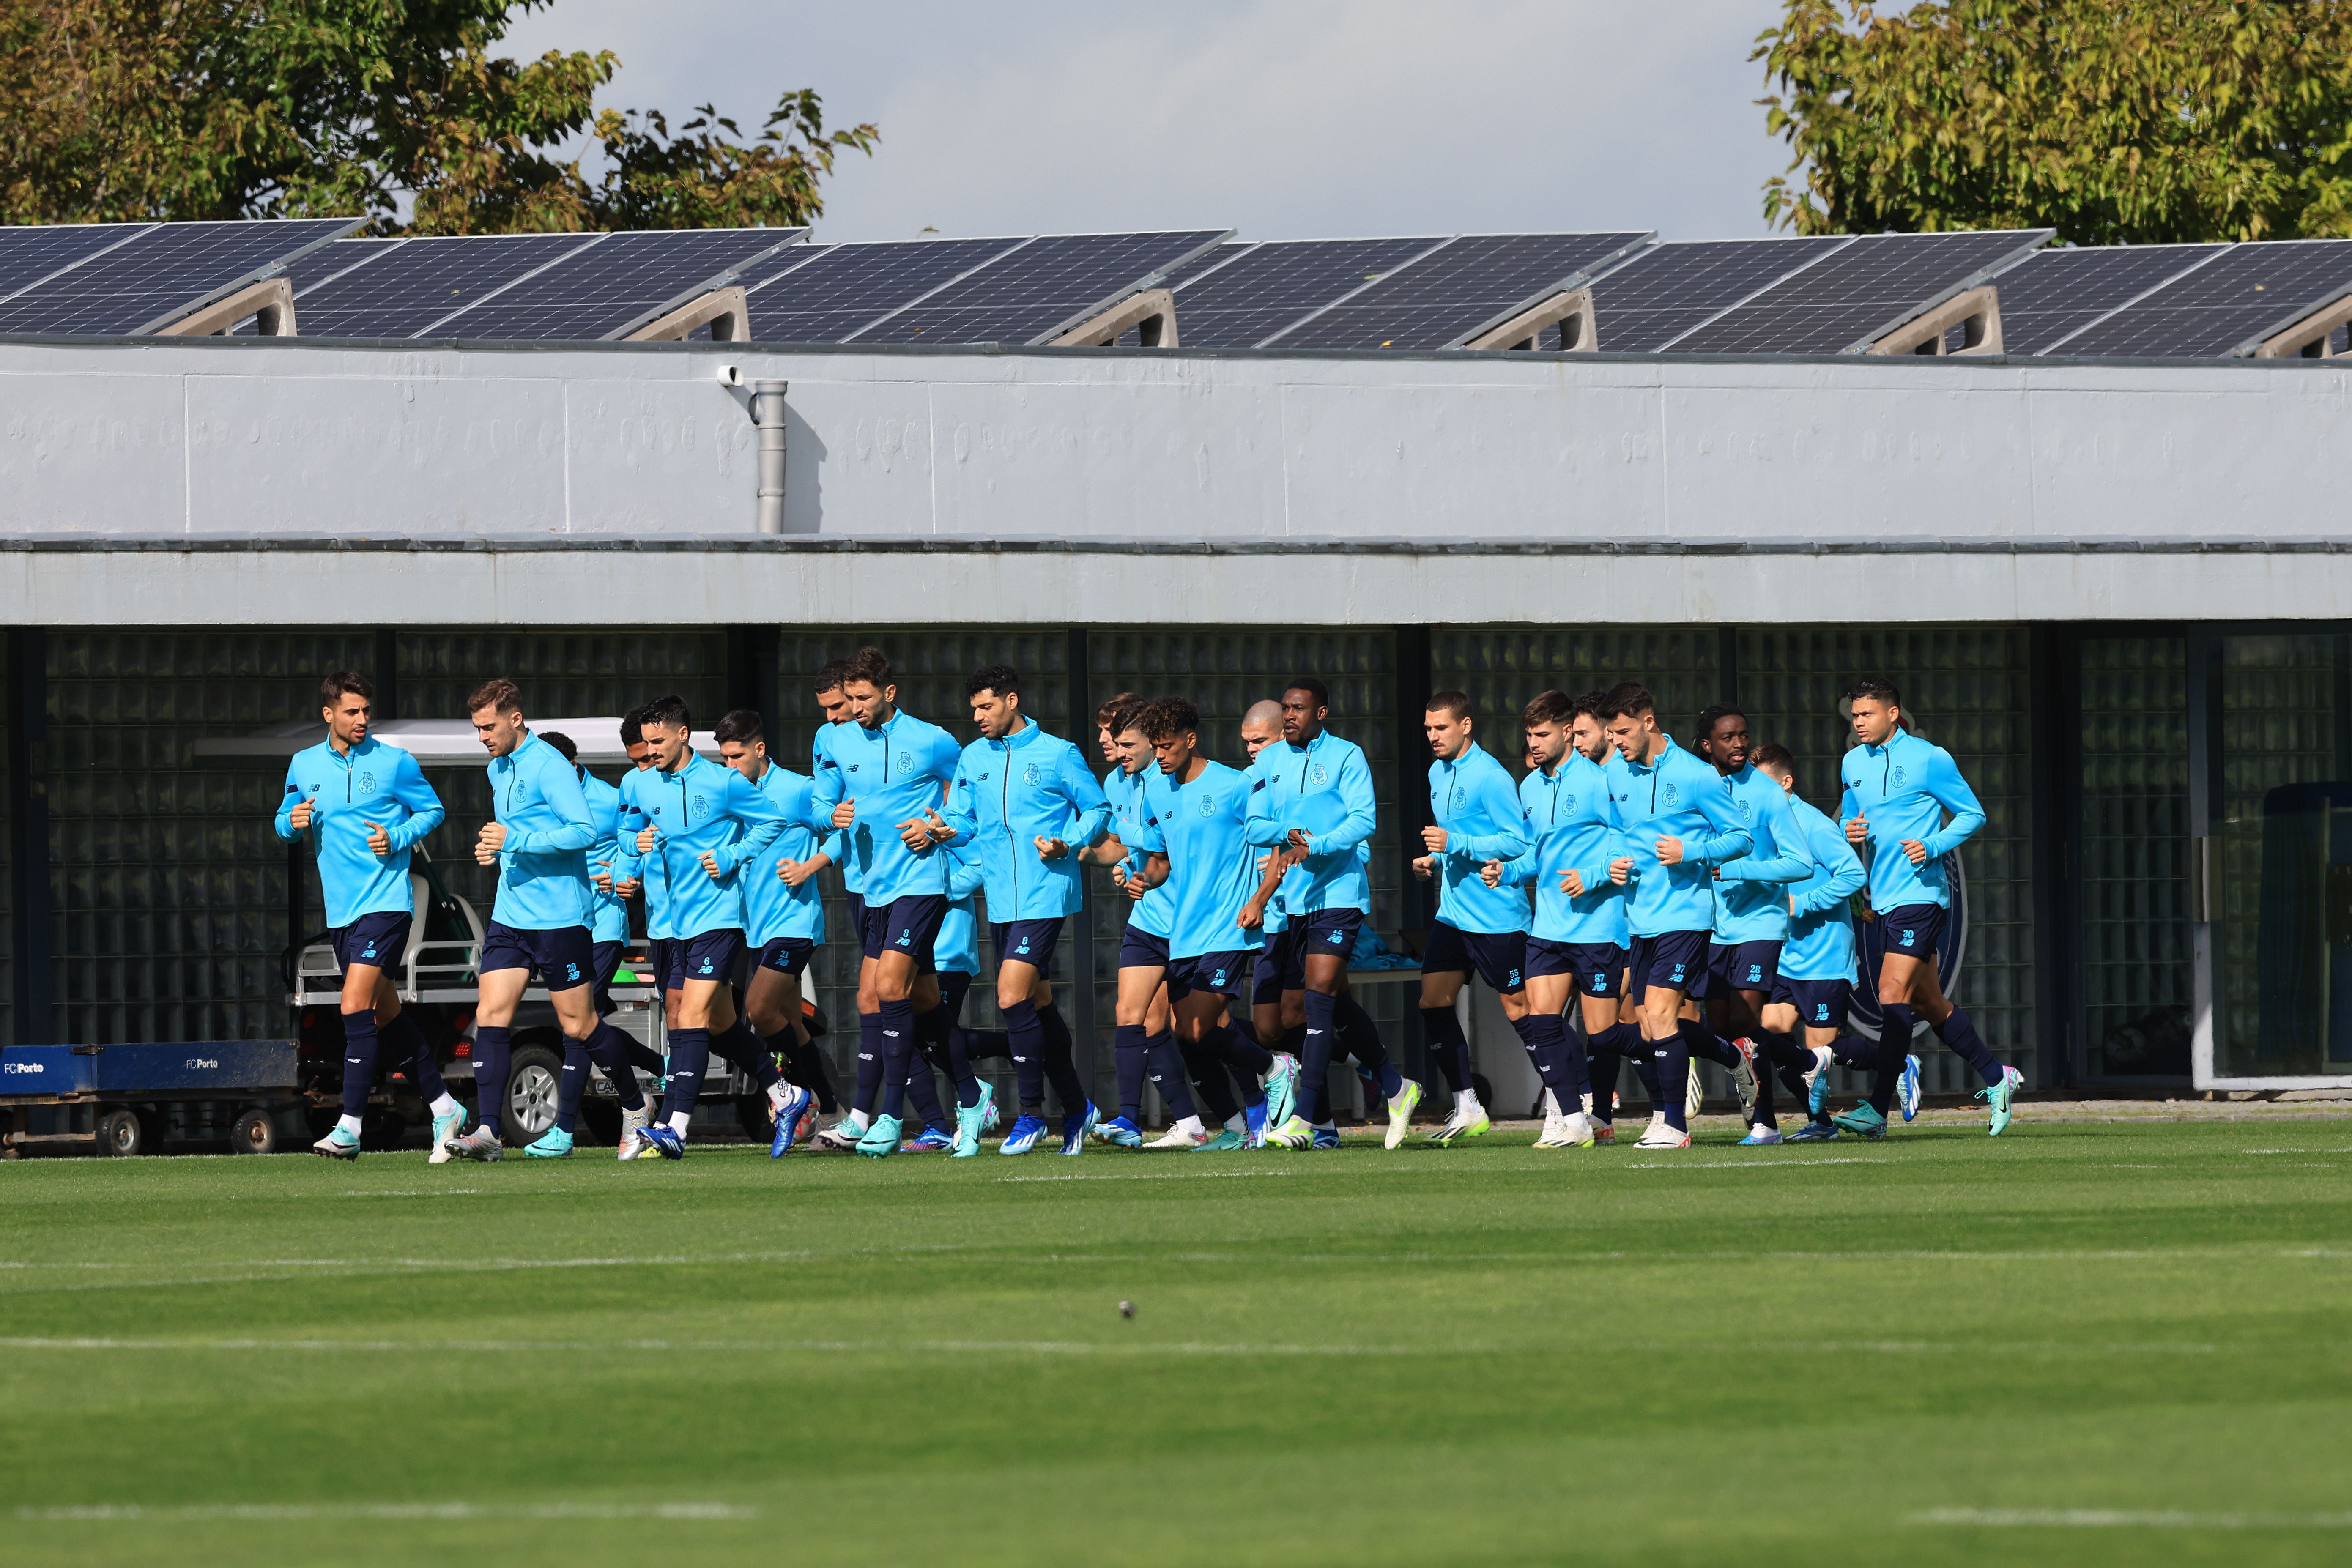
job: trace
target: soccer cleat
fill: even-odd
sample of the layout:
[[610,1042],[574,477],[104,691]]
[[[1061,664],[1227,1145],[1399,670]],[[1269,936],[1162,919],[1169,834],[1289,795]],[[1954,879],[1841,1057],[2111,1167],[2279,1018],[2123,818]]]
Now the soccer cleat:
[[1255,1124],[1260,1128],[1279,1124],[1287,1120],[1297,1108],[1297,1094],[1301,1068],[1297,1058],[1287,1053],[1274,1053],[1272,1067],[1264,1079],[1265,1100]]
[[2001,1083],[1979,1091],[1976,1098],[1986,1100],[1990,1107],[1990,1135],[1998,1137],[2011,1121],[2013,1095],[2022,1083],[2021,1074],[2012,1067],[2004,1066]]
[[950,1152],[952,1158],[974,1157],[979,1153],[981,1138],[996,1124],[996,1110],[992,1085],[985,1080],[979,1080],[979,1099],[971,1107],[959,1106],[956,1115],[956,1128]]
[[574,1136],[558,1127],[551,1127],[546,1132],[525,1148],[524,1152],[527,1157],[539,1158],[558,1158],[568,1157],[573,1152]]
[[1341,1142],[1336,1128],[1315,1128],[1309,1148],[1316,1151],[1336,1151],[1341,1147]]
[[311,1146],[314,1153],[328,1158],[355,1162],[361,1152],[360,1139],[338,1123]]
[[1898,1102],[1903,1121],[1908,1122],[1915,1119],[1920,1105],[1920,1059],[1915,1055],[1906,1055],[1898,1083]]
[[1142,1146],[1148,1149],[1177,1149],[1188,1151],[1196,1150],[1210,1140],[1210,1135],[1197,1116],[1176,1122],[1160,1138]]
[[1832,1124],[1841,1131],[1871,1140],[1884,1139],[1886,1131],[1886,1119],[1873,1106],[1865,1100],[1849,1110],[1832,1118]]
[[1833,1060],[1830,1048],[1816,1047],[1811,1051],[1815,1066],[1804,1075],[1809,1115],[1817,1119],[1825,1116],[1830,1091],[1828,1071]]
[[1537,1148],[1552,1148],[1564,1146],[1561,1137],[1563,1119],[1557,1110],[1548,1111],[1541,1132],[1531,1147]]
[[1785,1142],[1802,1142],[1834,1141],[1840,1134],[1837,1127],[1829,1121],[1810,1121],[1786,1136]]
[[1613,1123],[1598,1123],[1593,1125],[1593,1139],[1596,1143],[1613,1145],[1616,1140],[1616,1131]]
[[941,1127],[927,1127],[923,1132],[903,1145],[903,1152],[913,1153],[951,1151],[955,1144],[956,1137],[955,1132]]
[[1268,1146],[1295,1150],[1311,1147],[1315,1135],[1315,1128],[1295,1114],[1265,1133],[1263,1142]]
[[[1704,1090],[1697,1060],[1694,1058],[1689,1065],[1685,1089],[1685,1112],[1686,1121],[1700,1115],[1704,1101]],[[1660,1121],[1663,1113],[1654,1113]]]
[[1740,1146],[1756,1146],[1780,1144],[1784,1142],[1783,1136],[1776,1127],[1759,1122],[1750,1125],[1748,1133],[1740,1142]]
[[1226,1152],[1244,1149],[1250,1146],[1245,1135],[1229,1129],[1221,1131],[1215,1137],[1196,1146],[1193,1152]]
[[666,1160],[682,1160],[686,1152],[685,1139],[681,1133],[666,1124],[655,1124],[647,1127],[642,1135],[645,1143]]
[[622,1112],[622,1122],[617,1159],[621,1161],[633,1160],[650,1151],[643,1140],[643,1131],[651,1120],[652,1103],[648,1100],[633,1110],[625,1108]]
[[1100,1140],[1119,1147],[1132,1149],[1145,1146],[1141,1131],[1129,1118],[1123,1114],[1097,1125],[1096,1135]]
[[999,1152],[1005,1155],[1024,1155],[1031,1152],[1049,1129],[1043,1119],[1024,1112],[1015,1120],[1006,1136],[1000,1144]]
[[467,1110],[461,1104],[456,1104],[447,1115],[434,1117],[432,1131],[432,1149],[428,1158],[428,1164],[445,1163],[453,1158],[446,1145],[462,1134],[468,1117]]
[[1656,1130],[1665,1124],[1663,1110],[1653,1110],[1645,1128],[1643,1136],[1647,1135],[1648,1131]]
[[462,1159],[483,1163],[495,1163],[502,1157],[502,1141],[499,1134],[485,1126],[478,1125],[471,1132],[449,1142],[442,1146],[452,1155]]
[[1691,1147],[1691,1139],[1687,1130],[1670,1127],[1662,1121],[1647,1130],[1635,1147],[1645,1150],[1677,1149]]
[[[1417,1081],[1405,1078],[1398,1093],[1388,1100],[1389,1121],[1383,1146],[1391,1152],[1400,1147],[1409,1131],[1412,1112],[1423,1098],[1422,1085]],[[1286,1127],[1299,1121],[1295,1115],[1283,1124]],[[1296,1144],[1285,1144],[1289,1147],[1302,1146]]]
[[803,1118],[814,1100],[809,1091],[781,1079],[769,1091],[772,1122],[772,1134],[770,1152],[772,1158],[781,1158],[790,1152],[799,1135]]
[[1756,1061],[1757,1047],[1753,1040],[1744,1037],[1732,1042],[1740,1058],[1738,1065],[1730,1070],[1744,1121],[1750,1120],[1759,1093],[1759,1070]]
[[1269,1098],[1244,1108],[1244,1129],[1238,1135],[1243,1141],[1244,1146],[1254,1148],[1262,1145],[1265,1131],[1272,1122],[1269,1114],[1273,1100]]
[[1491,1122],[1483,1106],[1474,1097],[1457,1103],[1444,1122],[1427,1136],[1427,1141],[1448,1146],[1457,1139],[1475,1138],[1489,1130]]
[[897,1152],[901,1143],[902,1124],[900,1118],[885,1113],[877,1116],[856,1145],[856,1152],[872,1158],[885,1158]]
[[1592,1147],[1598,1134],[1585,1113],[1579,1111],[1566,1114],[1556,1113],[1547,1119],[1543,1133],[1533,1146],[1539,1148],[1575,1148]]
[[1063,1145],[1059,1152],[1066,1156],[1076,1156],[1083,1153],[1088,1134],[1097,1126],[1100,1119],[1098,1109],[1089,1100],[1081,1114],[1074,1116],[1066,1112],[1064,1118]]
[[865,1130],[853,1120],[846,1116],[817,1132],[813,1142],[818,1147],[839,1152],[855,1152]]

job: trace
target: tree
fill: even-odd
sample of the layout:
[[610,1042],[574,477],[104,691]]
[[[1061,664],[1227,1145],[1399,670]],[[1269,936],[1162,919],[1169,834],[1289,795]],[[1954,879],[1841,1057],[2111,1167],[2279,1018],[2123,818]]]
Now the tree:
[[1794,161],[1764,188],[1765,216],[1804,233],[2051,226],[2075,244],[2352,235],[2352,0],[1937,0],[1882,16],[1866,0],[1788,0],[1780,26],[1759,36],[1755,52],[1779,92],[1764,100],[1769,132],[1789,142]]
[[[523,63],[494,54],[513,16],[551,0],[0,0],[0,222],[28,223],[365,214],[372,232],[442,234],[806,223],[823,211],[821,183],[845,148],[870,153],[878,134],[871,123],[826,133],[818,94],[791,89],[748,144],[737,124],[707,107],[673,138],[662,115],[595,107],[619,63],[611,51],[558,53]],[[583,137],[603,149],[605,166],[592,181],[574,153]]]

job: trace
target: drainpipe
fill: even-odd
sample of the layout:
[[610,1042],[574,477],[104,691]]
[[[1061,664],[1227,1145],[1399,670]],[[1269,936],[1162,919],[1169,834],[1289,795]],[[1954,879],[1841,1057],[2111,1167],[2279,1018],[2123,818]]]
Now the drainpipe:
[[751,415],[759,435],[757,531],[763,535],[782,535],[784,531],[786,451],[785,399],[789,383],[782,380],[757,380],[752,383]]

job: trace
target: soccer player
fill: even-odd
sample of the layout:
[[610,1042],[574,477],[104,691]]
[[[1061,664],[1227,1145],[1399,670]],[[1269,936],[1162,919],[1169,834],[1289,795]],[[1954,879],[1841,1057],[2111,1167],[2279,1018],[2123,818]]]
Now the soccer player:
[[493,796],[494,820],[481,828],[475,848],[477,864],[499,868],[494,904],[477,958],[478,993],[472,1057],[477,1089],[476,1128],[442,1144],[452,1155],[492,1163],[501,1157],[511,1020],[533,976],[544,983],[566,1043],[581,1041],[617,1084],[628,1066],[603,1050],[595,1005],[587,851],[595,841],[595,829],[573,764],[529,729],[515,683],[496,678],[477,688],[466,703],[471,722],[489,756],[488,781]]
[[1473,703],[1466,693],[1449,689],[1428,699],[1423,731],[1433,757],[1428,773],[1433,825],[1422,830],[1425,853],[1412,863],[1417,876],[1438,883],[1439,903],[1423,953],[1420,1012],[1431,1056],[1451,1082],[1454,1101],[1447,1119],[1428,1139],[1442,1145],[1486,1132],[1491,1121],[1475,1091],[1468,1045],[1455,1010],[1456,1000],[1474,972],[1497,992],[1505,1014],[1533,1059],[1538,1037],[1547,1040],[1547,1055],[1538,1069],[1556,1093],[1575,1094],[1572,1076],[1554,1084],[1565,1064],[1549,1052],[1549,1032],[1532,1021],[1524,981],[1529,907],[1521,883],[1488,883],[1480,873],[1487,863],[1516,860],[1529,848],[1523,809],[1508,771],[1475,741]]
[[397,984],[385,971],[404,961],[415,911],[409,851],[446,818],[443,806],[409,752],[378,742],[371,733],[373,685],[357,671],[337,671],[320,681],[321,715],[328,727],[327,740],[291,757],[273,828],[284,842],[309,837],[317,860],[333,950],[342,973],[341,1012],[345,1043],[341,1118],[312,1150],[324,1157],[357,1160],[365,1104],[376,1083],[380,1040],[389,1035],[433,1119],[435,1161],[446,1160],[441,1144],[462,1130],[466,1111],[446,1089],[433,1047],[399,1003]]
[[1535,889],[1535,908],[1526,952],[1528,1014],[1535,1025],[1539,1071],[1547,1053],[1573,1077],[1580,1063],[1561,1016],[1574,996],[1593,1061],[1606,1060],[1606,1072],[1587,1068],[1593,1110],[1584,1112],[1582,1086],[1557,1082],[1559,1068],[1545,1074],[1554,1104],[1537,1147],[1586,1147],[1600,1140],[1594,1118],[1613,1142],[1611,1105],[1620,1056],[1636,1056],[1640,1026],[1625,1019],[1622,1006],[1631,851],[1617,832],[1602,763],[1612,750],[1598,713],[1604,699],[1598,692],[1574,699],[1550,689],[1523,708],[1522,723],[1532,765],[1517,790],[1530,849],[1513,863],[1492,862],[1483,874],[1494,882],[1516,878]]
[[1775,987],[1781,948],[1788,935],[1790,888],[1809,877],[1814,867],[1781,784],[1752,766],[1748,720],[1737,707],[1716,704],[1698,715],[1699,751],[1724,779],[1754,841],[1749,854],[1715,868],[1715,911],[1706,1004],[1710,1030],[1743,1058],[1747,1070],[1734,1074],[1748,1124],[1743,1145],[1780,1142],[1771,1096],[1771,1070],[1783,1068],[1801,1072],[1811,1060],[1788,1037],[1766,1030],[1760,1016]]
[[[1913,1014],[1924,1016],[1937,1037],[1975,1068],[1987,1086],[1975,1096],[1990,1103],[1990,1132],[1997,1137],[2010,1123],[2013,1096],[2022,1076],[1995,1060],[1966,1013],[1944,996],[1937,975],[1937,950],[1948,916],[1950,891],[1943,858],[1972,837],[1987,818],[1948,752],[1909,732],[1894,683],[1873,677],[1858,682],[1848,693],[1857,746],[1847,752],[1841,766],[1844,793],[1839,815],[1849,842],[1864,853],[1871,901],[1884,938],[1878,992],[1884,1016],[1875,1078],[1869,1101],[1839,1118],[1839,1125],[1867,1137],[1883,1136],[1895,1088],[1895,1065],[1913,1036]],[[1916,1105],[1916,1069],[1906,1073],[1906,1118]]]
[[[889,661],[879,648],[861,647],[848,662],[841,688],[854,723],[835,729],[818,772],[814,803],[821,818],[845,834],[845,865],[855,864],[859,873],[862,952],[860,1082],[863,1094],[868,1057],[879,1060],[880,1106],[853,1147],[877,1159],[894,1152],[900,1141],[906,1088],[916,1052],[915,1015],[938,1005],[933,947],[949,903],[950,858],[937,853],[931,827],[960,760],[961,749],[948,732],[899,710]],[[870,984],[874,1012],[864,1010]]]
[[1329,689],[1320,679],[1304,675],[1292,680],[1282,695],[1283,740],[1262,752],[1255,763],[1265,787],[1254,791],[1248,837],[1253,846],[1285,852],[1289,863],[1277,890],[1283,923],[1266,961],[1276,965],[1283,984],[1285,1016],[1296,993],[1306,1026],[1297,1111],[1266,1134],[1265,1142],[1287,1148],[1338,1147],[1337,1130],[1329,1116],[1328,1078],[1343,1024],[1349,1031],[1348,1048],[1387,1101],[1389,1126],[1384,1144],[1392,1151],[1402,1142],[1423,1092],[1419,1083],[1403,1078],[1386,1055],[1370,1019],[1344,993],[1348,958],[1370,910],[1369,843],[1376,828],[1376,804],[1369,765],[1360,748],[1328,731]]
[[621,867],[627,871],[642,861],[656,864],[668,889],[667,917],[674,935],[671,962],[679,977],[680,1006],[669,1018],[670,1071],[665,1121],[646,1127],[642,1140],[665,1159],[680,1160],[713,1047],[756,1081],[776,1119],[789,1103],[795,1117],[804,1106],[755,1036],[736,1015],[730,987],[744,940],[741,867],[772,868],[765,853],[786,826],[788,814],[738,771],[697,754],[691,747],[691,713],[683,699],[670,694],[647,704],[641,714],[642,734],[655,755],[656,766],[631,773],[621,785],[624,800],[645,825],[621,843]]
[[540,738],[572,764],[597,836],[589,851],[592,944],[594,1005],[599,1019],[596,1052],[584,1042],[567,1039],[560,1084],[556,1122],[523,1151],[530,1158],[567,1157],[572,1152],[578,1116],[592,1059],[598,1056],[627,1064],[618,1076],[607,1075],[622,1109],[621,1145],[628,1159],[651,1113],[633,1069],[643,1068],[660,1077],[665,1068],[661,1056],[605,1021],[615,1007],[608,992],[620,965],[628,937],[627,902],[613,891],[610,868],[618,857],[620,791],[578,764],[576,743],[560,731],[540,731]]
[[[623,856],[620,848],[647,824],[624,794],[619,808],[612,867],[601,870],[591,863],[592,882],[608,881],[614,893],[624,900],[643,894],[651,984],[660,996],[665,1020],[677,1019],[683,1006],[683,975],[677,960],[677,946],[668,923],[668,889],[659,861],[639,861]],[[642,721],[645,710],[641,705],[624,713],[619,729],[625,752],[635,773],[654,768],[656,756],[643,737]],[[640,1138],[623,1138],[618,1157],[625,1161],[655,1155],[651,1144]],[[658,1100],[647,1117],[648,1124],[665,1120],[667,1078],[666,1060],[656,1078]],[[627,875],[618,869],[623,858],[629,858],[636,869]]]
[[1601,718],[1617,752],[1605,769],[1613,814],[1632,849],[1630,986],[1640,1002],[1643,1033],[1655,1061],[1662,1089],[1664,1119],[1647,1130],[1638,1146],[1646,1149],[1689,1147],[1685,1103],[1674,1091],[1686,1079],[1691,1052],[1697,1049],[1737,1071],[1743,1058],[1680,1015],[1685,1000],[1705,997],[1714,910],[1712,869],[1747,854],[1753,842],[1721,777],[1705,761],[1676,746],[1658,724],[1654,699],[1645,687],[1628,681],[1612,689],[1603,700]]
[[722,760],[771,802],[785,819],[780,834],[757,857],[747,859],[739,876],[746,950],[753,955],[753,969],[744,994],[743,1012],[771,1058],[782,1058],[791,1068],[774,1102],[771,1157],[780,1158],[789,1152],[814,1100],[810,1087],[800,1083],[811,1044],[802,1025],[800,980],[816,946],[825,939],[824,913],[814,873],[831,861],[818,845],[811,778],[772,761],[765,741],[762,718],[755,710],[734,710],[723,716],[711,732]]
[[1100,1136],[1118,1146],[1139,1149],[1144,1142],[1140,1125],[1146,1079],[1156,1083],[1174,1119],[1195,1114],[1173,1026],[1173,1013],[1166,981],[1176,900],[1164,882],[1144,877],[1148,854],[1139,847],[1158,835],[1146,785],[1156,763],[1140,720],[1147,703],[1130,693],[1120,693],[1099,716],[1105,750],[1118,764],[1101,781],[1111,813],[1111,832],[1079,856],[1087,863],[1107,865],[1128,903],[1118,958],[1115,1009],[1114,1061],[1120,1103],[1118,1115],[1100,1125]]
[[[1025,1133],[1027,1141],[1008,1152],[1024,1152],[1042,1134],[1045,1086],[1049,1076],[1064,1109],[1066,1152],[1078,1152],[1097,1119],[1065,1041],[1048,1041],[1040,1012],[1053,1002],[1045,976],[1066,919],[1084,906],[1075,848],[1087,848],[1108,831],[1112,813],[1076,744],[1047,733],[1022,711],[1018,673],[1006,664],[980,667],[965,684],[979,738],[963,749],[947,795],[944,820],[934,815],[929,831],[932,843],[971,848],[981,868],[997,963],[997,998],[1013,1050],[1020,1115],[1000,1152]],[[974,1084],[977,1100],[959,1115],[959,1153],[975,1152],[991,1091],[966,1067],[959,1079]]]
[[982,971],[978,941],[978,899],[985,879],[978,860],[961,848],[938,850],[950,858],[949,906],[934,942],[934,963],[940,1000],[938,1007],[916,1015],[918,1054],[909,1065],[908,1100],[925,1130],[901,1145],[904,1152],[948,1152],[960,1158],[978,1153],[978,1135],[994,1130],[999,1113],[992,1086],[982,1082],[983,1118],[966,1154],[958,1144],[959,1127],[948,1120],[937,1094],[934,1068],[961,1089],[961,1079],[973,1074],[971,1047],[979,1037],[961,1026],[961,1007]]
[[[1199,755],[1199,713],[1189,700],[1171,697],[1149,704],[1134,721],[1150,741],[1155,765],[1145,776],[1150,810],[1139,847],[1149,854],[1143,881],[1164,881],[1175,900],[1165,973],[1180,1038],[1188,1048],[1187,1073],[1198,1063],[1202,1090],[1224,1126],[1213,1136],[1185,1100],[1169,1132],[1150,1148],[1239,1148],[1273,1121],[1286,1120],[1295,1099],[1298,1064],[1240,1036],[1231,1026],[1230,1005],[1242,993],[1258,937],[1240,918],[1265,881],[1246,837],[1252,796],[1260,785],[1254,776]],[[1232,1101],[1223,1080],[1229,1066],[1262,1087],[1255,1121]],[[1189,1088],[1181,1073],[1175,1089]]]
[[1806,1059],[1792,1089],[1801,1090],[1808,1110],[1807,1124],[1787,1137],[1790,1142],[1830,1141],[1840,1131],[1827,1113],[1828,1069],[1833,1061],[1852,1068],[1874,1066],[1877,1047],[1847,1033],[1849,997],[1860,976],[1849,900],[1865,884],[1864,867],[1838,825],[1797,794],[1792,755],[1785,748],[1768,743],[1753,752],[1753,764],[1786,790],[1790,811],[1814,867],[1809,877],[1789,889],[1790,930],[1781,952],[1775,991],[1761,1017],[1766,1030],[1787,1035],[1801,1027]]

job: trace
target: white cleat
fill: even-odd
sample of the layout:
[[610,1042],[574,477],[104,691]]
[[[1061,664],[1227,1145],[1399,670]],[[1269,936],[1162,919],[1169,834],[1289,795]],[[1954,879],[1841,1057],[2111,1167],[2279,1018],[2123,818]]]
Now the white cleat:
[[1591,1147],[1596,1140],[1588,1117],[1581,1111],[1566,1115],[1555,1115],[1547,1119],[1544,1131],[1533,1146],[1539,1148]]
[[617,1159],[621,1161],[632,1161],[651,1151],[640,1136],[649,1123],[653,1110],[652,1102],[647,1100],[634,1110],[624,1109]]
[[1677,1129],[1666,1126],[1662,1120],[1648,1130],[1637,1144],[1637,1148],[1646,1150],[1684,1149],[1691,1146],[1691,1138],[1686,1130]]
[[1141,1146],[1147,1150],[1160,1149],[1192,1150],[1209,1142],[1211,1137],[1201,1120],[1197,1116],[1182,1120],[1172,1126],[1160,1138]]
[[502,1140],[500,1134],[478,1124],[471,1132],[446,1143],[442,1146],[457,1158],[481,1163],[496,1163],[502,1159]]
[[819,1131],[812,1141],[815,1146],[839,1152],[855,1152],[865,1131],[849,1116],[844,1116],[839,1121]]
[[1653,1110],[1643,1135],[1646,1138],[1651,1133],[1664,1126],[1664,1118],[1662,1110]]
[[1697,1060],[1690,1062],[1686,1083],[1685,1102],[1685,1121],[1699,1115],[1704,1102],[1704,1090]]
[[1444,1145],[1452,1143],[1459,1139],[1478,1137],[1488,1131],[1491,1125],[1487,1112],[1473,1092],[1465,1091],[1457,1099],[1445,1121],[1427,1137],[1428,1141]]

